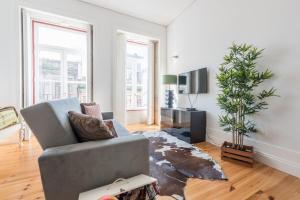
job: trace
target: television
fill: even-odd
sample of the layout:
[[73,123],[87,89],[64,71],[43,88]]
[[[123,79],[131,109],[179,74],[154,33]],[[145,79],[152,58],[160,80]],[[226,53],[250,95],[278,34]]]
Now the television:
[[178,93],[181,94],[192,94],[207,93],[207,68],[203,68],[201,69],[200,69],[184,73],[178,75]]

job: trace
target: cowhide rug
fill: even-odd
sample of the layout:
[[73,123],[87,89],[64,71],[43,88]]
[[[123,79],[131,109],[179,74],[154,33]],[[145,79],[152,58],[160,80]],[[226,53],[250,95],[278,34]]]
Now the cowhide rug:
[[143,135],[150,140],[150,174],[157,179],[160,190],[160,195],[172,196],[176,199],[184,199],[184,188],[188,178],[196,178],[214,180],[227,180],[219,164],[214,161],[211,156],[197,148],[165,132],[143,132]]

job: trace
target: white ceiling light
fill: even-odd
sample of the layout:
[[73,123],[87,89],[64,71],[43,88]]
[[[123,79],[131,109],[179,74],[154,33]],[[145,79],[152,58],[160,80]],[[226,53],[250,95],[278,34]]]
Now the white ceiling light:
[[125,14],[135,17],[163,25],[167,25],[172,22],[175,18],[183,12],[183,10],[193,3],[196,0],[80,0],[80,1],[92,4]]

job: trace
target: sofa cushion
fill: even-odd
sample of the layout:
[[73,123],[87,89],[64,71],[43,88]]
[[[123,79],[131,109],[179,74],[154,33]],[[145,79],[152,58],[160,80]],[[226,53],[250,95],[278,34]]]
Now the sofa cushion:
[[102,115],[101,110],[99,104],[93,103],[82,103],[81,105],[83,115],[84,114],[98,118],[100,120],[104,119],[102,117]]
[[95,117],[101,120],[103,119],[102,116],[99,104],[95,104],[97,105],[89,106],[84,106],[85,108],[85,112],[84,114]]
[[80,104],[77,98],[71,98],[67,99],[46,102],[34,105],[21,110],[21,113],[26,122],[38,140],[43,149],[71,144],[78,143],[77,137],[74,133],[69,121],[68,115],[68,111],[72,110],[74,111],[81,112]]
[[80,103],[81,111],[84,115],[85,114],[85,110],[84,106],[89,106],[96,105],[96,103],[95,102],[91,102],[89,103]]
[[80,142],[92,141],[99,140],[114,138],[114,136],[107,126],[106,125],[103,120],[101,120],[95,117],[72,111],[70,111],[69,114],[69,118],[73,128]]

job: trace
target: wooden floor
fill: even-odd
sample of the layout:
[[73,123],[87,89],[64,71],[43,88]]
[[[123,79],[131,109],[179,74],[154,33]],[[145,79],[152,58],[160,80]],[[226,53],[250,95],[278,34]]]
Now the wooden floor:
[[[217,147],[208,143],[199,143],[197,146],[214,157],[221,165],[229,181],[214,181],[194,179],[189,180],[185,191],[187,200],[251,200],[300,200],[300,179],[259,163],[255,164],[254,168],[250,168],[220,160],[220,149]],[[18,140],[15,138],[9,138],[6,144],[0,144],[0,200],[10,200],[25,199],[29,200],[38,199],[44,199],[41,182],[38,169],[37,160],[42,151],[34,137],[28,142],[24,142],[23,146],[19,147],[17,143],[12,143]],[[159,129],[159,126],[132,125],[127,127],[131,131],[137,131],[146,130],[150,131]]]

